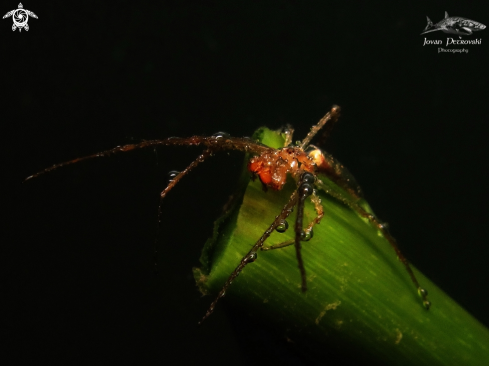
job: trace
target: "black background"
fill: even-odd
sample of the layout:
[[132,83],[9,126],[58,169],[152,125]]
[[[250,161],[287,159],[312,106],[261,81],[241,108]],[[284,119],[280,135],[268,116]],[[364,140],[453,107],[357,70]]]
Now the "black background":
[[[11,31],[12,18],[0,22],[2,88],[1,111],[4,232],[2,243],[2,301],[9,308],[3,312],[4,329],[16,362],[111,364],[116,362],[146,364],[181,363],[246,364],[257,363],[308,364],[307,360],[285,341],[285,336],[270,334],[260,325],[243,321],[246,311],[226,308],[225,301],[202,327],[195,326],[212,299],[199,297],[190,272],[198,263],[201,248],[212,231],[212,223],[234,190],[243,157],[239,153],[223,154],[198,168],[166,198],[158,248],[158,275],[153,273],[158,193],[164,188],[168,170],[183,169],[201,150],[172,147],[128,153],[74,165],[22,184],[23,178],[53,164],[126,143],[172,136],[208,135],[223,130],[235,136],[251,135],[258,126],[277,128],[287,123],[295,126],[297,140],[334,104],[342,106],[342,117],[324,148],[341,160],[356,177],[377,215],[388,223],[408,259],[484,324],[489,325],[487,289],[488,227],[488,62],[487,29],[468,38],[482,38],[482,45],[457,46],[469,50],[468,54],[437,53],[437,46],[422,46],[427,14],[435,23],[442,19],[445,11],[489,24],[487,5],[437,2],[416,6],[406,2],[347,4],[330,1],[306,2],[280,1],[166,1],[125,4],[90,1],[74,4],[30,1],[22,4],[40,17],[29,21],[30,31]],[[17,7],[15,2],[0,2],[4,13]],[[426,34],[427,39],[446,39],[444,32]],[[335,361],[348,363],[347,355]]]

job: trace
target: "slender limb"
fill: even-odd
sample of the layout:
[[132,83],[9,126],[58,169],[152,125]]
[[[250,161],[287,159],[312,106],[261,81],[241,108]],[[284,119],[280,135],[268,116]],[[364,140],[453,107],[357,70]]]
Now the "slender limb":
[[169,183],[165,189],[161,192],[160,197],[161,201],[168,193],[181,179],[181,178],[187,174],[194,168],[199,164],[205,161],[205,159],[212,155],[212,151],[211,149],[207,149],[198,157],[186,168],[174,177]]
[[[311,199],[316,209],[317,216],[312,220],[304,231],[304,232],[309,233],[312,229],[314,225],[319,224],[321,220],[324,215],[324,210],[321,204],[321,200],[314,190],[311,197]],[[262,247],[261,250],[264,251],[283,248],[291,245],[295,243],[295,238],[287,241],[267,247]]]
[[298,267],[300,271],[301,275],[301,284],[302,292],[308,291],[307,290],[306,274],[302,258],[301,251],[301,240],[305,239],[305,234],[303,231],[303,223],[304,207],[305,199],[312,194],[313,194],[314,190],[313,185],[315,181],[315,176],[311,173],[306,171],[301,173],[299,182],[298,183],[298,188],[297,190],[298,194],[297,213],[295,225],[295,243],[296,255],[298,262]]
[[317,214],[316,218],[313,220],[311,222],[305,230],[308,231],[312,230],[313,226],[317,224],[320,224],[321,219],[324,217],[324,209],[321,203],[321,199],[320,198],[317,194],[315,190],[314,189],[311,196],[311,200],[315,207],[315,210]]
[[114,148],[79,158],[74,159],[63,163],[56,164],[26,178],[25,181],[35,178],[41,175],[65,166],[77,163],[82,161],[100,157],[106,157],[118,153],[150,147],[161,146],[173,146],[177,145],[186,146],[193,146],[204,145],[213,150],[238,150],[247,152],[251,152],[259,154],[268,150],[274,150],[248,138],[224,138],[221,136],[209,136],[211,137],[196,136],[187,138],[171,137],[166,139],[158,140],[150,140],[135,144],[130,144],[122,146],[118,146]]
[[294,130],[291,125],[287,125],[284,129],[284,132],[283,132],[285,136],[284,147],[286,147],[291,144],[293,143],[293,136]]
[[322,185],[322,187],[326,193],[354,210],[360,215],[365,218],[376,228],[381,231],[384,236],[395,251],[400,261],[402,262],[412,281],[415,285],[426,309],[428,309],[431,305],[427,298],[427,291],[420,287],[419,283],[412,270],[407,259],[400,250],[395,239],[389,232],[385,224],[378,220],[374,215],[369,213],[359,205],[356,203],[348,200],[339,194]]
[[297,207],[297,213],[295,225],[295,239],[294,244],[296,252],[296,255],[301,276],[301,286],[302,292],[306,292],[307,290],[306,274],[303,262],[301,251],[301,240],[303,235],[303,224],[304,204],[307,197],[304,193],[299,192],[298,202]]
[[332,107],[331,111],[326,114],[317,124],[317,125],[312,127],[311,130],[301,143],[300,148],[303,149],[309,144],[312,139],[323,126],[330,120],[335,119],[339,116],[340,108],[340,107],[336,105]]
[[275,244],[269,247],[264,247],[260,249],[263,251],[267,251],[276,249],[280,249],[294,244],[295,242],[295,238],[294,238],[278,244]]
[[155,267],[156,269],[157,257],[157,243],[159,235],[160,226],[161,226],[162,207],[162,203],[164,198],[173,187],[187,174],[200,163],[204,162],[205,159],[212,155],[212,149],[207,149],[188,166],[171,180],[167,186],[160,194],[160,199],[158,209],[156,234],[154,246]]
[[275,219],[261,237],[253,246],[249,252],[244,256],[239,264],[229,277],[215,300],[211,304],[205,315],[199,323],[199,325],[212,314],[216,305],[220,298],[224,297],[226,291],[235,279],[244,268],[248,264],[256,260],[257,256],[257,252],[263,245],[266,240],[280,223],[289,216],[297,202],[297,191],[294,191],[286,205],[283,208],[280,214]]
[[347,191],[353,196],[358,199],[362,197],[362,192],[360,187],[353,176],[346,167],[330,154],[321,150],[313,145],[308,146],[315,148],[309,151],[309,154],[317,165],[317,172],[325,175],[342,188]]

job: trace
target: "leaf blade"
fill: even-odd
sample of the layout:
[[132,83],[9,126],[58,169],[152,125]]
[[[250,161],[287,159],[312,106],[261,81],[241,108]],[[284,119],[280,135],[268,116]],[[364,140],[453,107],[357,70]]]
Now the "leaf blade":
[[[357,352],[381,363],[403,365],[478,365],[481,360],[489,358],[489,331],[414,267],[413,270],[422,287],[428,289],[433,306],[428,312],[424,307],[403,265],[396,258],[395,252],[380,232],[353,210],[324,192],[319,191],[326,212],[322,222],[314,228],[314,238],[301,246],[308,282],[308,290],[304,295],[300,290],[300,276],[293,246],[259,253],[256,261],[246,267],[226,293],[227,300],[275,326],[292,340],[313,346],[312,352],[316,352],[326,345],[346,353]],[[238,208],[227,217],[223,235],[216,234],[217,240],[211,243],[220,249],[210,261],[209,272],[195,271],[201,290],[217,293],[239,262],[280,211],[295,187],[294,182],[288,182],[283,190],[263,192],[259,181],[248,184]],[[261,128],[260,135],[263,142],[276,147],[280,146],[280,134]],[[290,228],[285,234],[273,233],[266,243],[268,246],[294,238]],[[305,211],[305,223],[316,217],[313,205],[307,201]],[[329,189],[334,189],[342,195],[347,194],[325,178],[321,177]],[[367,203],[363,202],[361,206],[370,211]],[[216,233],[221,227],[216,223]]]

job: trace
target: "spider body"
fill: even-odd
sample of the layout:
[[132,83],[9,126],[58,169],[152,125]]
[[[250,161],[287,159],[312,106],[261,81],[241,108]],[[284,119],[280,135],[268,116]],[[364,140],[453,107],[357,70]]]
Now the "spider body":
[[[282,190],[289,174],[295,179],[297,187],[281,211],[232,272],[216,298],[212,303],[200,323],[211,315],[219,299],[223,297],[233,281],[246,266],[257,259],[257,251],[283,248],[294,244],[301,278],[301,288],[304,293],[307,289],[306,273],[301,253],[301,241],[308,241],[313,237],[313,226],[319,224],[324,214],[320,199],[316,192],[315,187],[321,188],[329,195],[350,208],[366,219],[381,232],[395,251],[399,259],[403,264],[423,301],[424,306],[428,309],[431,305],[427,298],[427,291],[421,288],[406,259],[400,251],[395,240],[388,232],[385,224],[368,212],[358,203],[362,197],[360,188],[353,177],[344,166],[331,155],[310,144],[311,140],[328,121],[335,122],[339,115],[339,107],[334,106],[310,131],[304,140],[291,144],[293,131],[290,127],[284,131],[285,139],[284,147],[277,150],[246,137],[240,138],[232,137],[222,131],[211,136],[194,136],[186,138],[172,137],[160,140],[151,140],[126,145],[54,165],[25,179],[28,180],[62,167],[89,159],[108,156],[116,153],[157,146],[205,146],[205,150],[181,172],[171,171],[169,184],[160,194],[160,204],[158,210],[158,221],[161,225],[162,200],[177,183],[194,168],[216,152],[230,150],[237,150],[252,154],[252,156],[247,166],[253,178],[258,176],[265,190],[268,186],[274,190]],[[296,206],[297,208],[294,228],[295,239],[268,247],[263,245],[273,231],[284,232],[288,226],[286,220]],[[305,228],[303,224],[305,199],[311,199],[317,215]],[[349,194],[348,198],[326,187],[318,177],[319,172],[323,174]]]
[[287,173],[295,177],[300,171],[314,173],[316,169],[316,164],[303,150],[297,147],[286,147],[278,150],[272,149],[265,151],[260,155],[251,158],[248,164],[248,169],[253,175],[257,174],[264,187],[267,186],[275,190],[281,190],[286,183]]

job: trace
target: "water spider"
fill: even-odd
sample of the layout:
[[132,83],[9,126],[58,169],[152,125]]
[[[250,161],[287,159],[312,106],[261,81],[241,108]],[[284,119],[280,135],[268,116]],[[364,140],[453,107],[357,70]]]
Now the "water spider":
[[[105,157],[116,153],[157,146],[204,146],[204,151],[181,172],[170,172],[170,182],[160,194],[160,202],[158,210],[158,221],[161,225],[162,201],[172,188],[195,167],[217,152],[235,150],[246,152],[251,156],[247,166],[252,178],[260,180],[264,190],[282,190],[289,176],[294,179],[296,186],[285,205],[261,236],[243,257],[229,276],[216,298],[211,304],[201,322],[211,315],[219,299],[223,297],[233,281],[247,265],[257,260],[257,252],[261,250],[272,250],[294,245],[301,281],[301,288],[303,292],[307,291],[307,282],[306,271],[301,252],[301,244],[312,239],[314,226],[320,223],[324,215],[324,210],[317,189],[322,189],[329,196],[354,211],[381,233],[390,244],[403,264],[423,301],[423,305],[428,309],[431,305],[427,298],[427,291],[421,288],[407,260],[399,249],[395,240],[388,231],[386,225],[361,205],[362,195],[360,188],[348,170],[331,155],[310,144],[313,137],[330,121],[330,125],[338,119],[340,108],[335,106],[314,126],[303,140],[292,144],[293,129],[288,128],[284,130],[285,141],[284,147],[276,149],[246,137],[242,138],[232,137],[222,132],[210,136],[174,137],[158,140],[149,140],[134,144],[129,144],[52,166],[29,177],[26,180],[38,177],[40,175],[71,164],[98,157]],[[274,231],[283,232],[287,230],[288,224],[286,220],[295,208],[296,214],[294,226],[294,239],[266,247],[265,243]],[[310,198],[315,210],[315,217],[309,222],[303,223],[305,202]],[[341,189],[344,194],[330,188],[318,177],[321,173]]]

